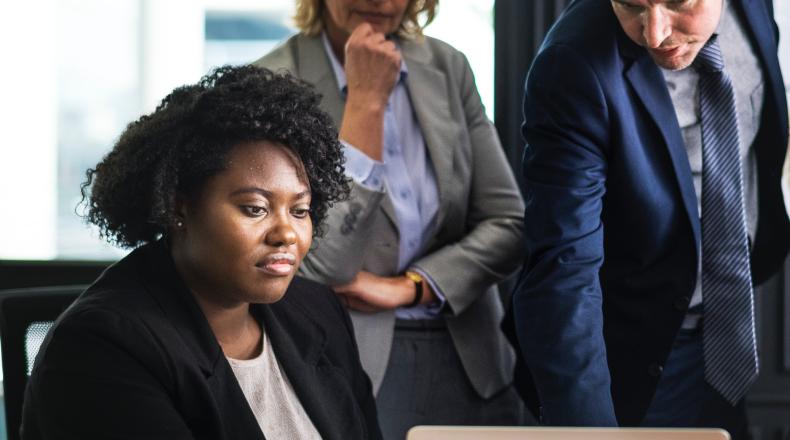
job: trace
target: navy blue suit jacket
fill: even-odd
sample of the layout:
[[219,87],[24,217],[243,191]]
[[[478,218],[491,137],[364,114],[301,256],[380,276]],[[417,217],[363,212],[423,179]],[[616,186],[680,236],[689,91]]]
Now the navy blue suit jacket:
[[[537,389],[545,423],[564,425],[637,425],[645,414],[675,335],[686,312],[696,282],[700,244],[700,223],[690,167],[680,130],[662,74],[647,52],[624,35],[608,0],[577,0],[566,10],[546,38],[532,66],[526,83],[523,133],[528,144],[524,155],[526,261],[513,301],[518,340]],[[748,29],[764,73],[765,99],[760,128],[754,143],[758,163],[759,223],[752,251],[753,280],[759,283],[780,267],[790,242],[790,227],[781,194],[780,173],[788,142],[788,118],[785,92],[777,58],[778,31],[774,21],[771,0],[730,0]]]

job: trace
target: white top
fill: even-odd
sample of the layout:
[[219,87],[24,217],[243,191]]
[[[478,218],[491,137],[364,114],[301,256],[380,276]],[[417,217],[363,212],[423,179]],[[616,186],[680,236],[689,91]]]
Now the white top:
[[277,360],[267,333],[263,331],[263,348],[261,353],[258,357],[248,360],[227,359],[248,403],[254,414],[265,437],[269,439],[284,440],[290,439],[299,440],[322,439],[302,406],[291,385]]

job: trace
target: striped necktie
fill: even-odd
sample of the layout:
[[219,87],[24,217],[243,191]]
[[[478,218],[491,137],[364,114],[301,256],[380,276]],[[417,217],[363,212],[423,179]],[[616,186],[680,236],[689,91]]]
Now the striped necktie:
[[753,295],[742,188],[742,177],[735,100],[732,84],[725,70],[716,34],[701,49],[694,63],[699,73],[699,92],[703,155],[701,210],[702,242],[702,288],[704,309],[703,340],[706,381],[733,405],[743,398],[758,374]]

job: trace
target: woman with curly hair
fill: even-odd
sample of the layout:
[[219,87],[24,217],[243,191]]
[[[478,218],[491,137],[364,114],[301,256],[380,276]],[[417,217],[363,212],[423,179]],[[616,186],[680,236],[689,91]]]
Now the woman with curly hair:
[[135,250],[105,271],[56,322],[41,347],[27,390],[23,412],[22,439],[277,439],[380,439],[370,382],[361,367],[348,314],[328,287],[294,276],[331,204],[348,195],[341,150],[330,118],[318,108],[318,96],[299,80],[252,66],[219,68],[196,84],[175,89],[154,112],[130,124],[110,153],[88,175],[82,191],[89,219],[109,241]]
[[465,55],[444,42],[422,35],[422,23],[429,23],[435,15],[438,0],[296,0],[296,22],[301,32],[256,62],[271,69],[284,69],[315,85],[323,97],[321,105],[336,121],[346,158],[346,173],[353,180],[350,200],[338,204],[328,212],[327,233],[301,267],[306,277],[331,285],[350,309],[364,369],[369,373],[376,392],[380,423],[385,438],[401,440],[410,427],[417,424],[520,424],[522,405],[511,385],[515,355],[498,328],[504,312],[496,284],[515,271],[522,260],[522,224],[524,204],[492,123],[487,118]]

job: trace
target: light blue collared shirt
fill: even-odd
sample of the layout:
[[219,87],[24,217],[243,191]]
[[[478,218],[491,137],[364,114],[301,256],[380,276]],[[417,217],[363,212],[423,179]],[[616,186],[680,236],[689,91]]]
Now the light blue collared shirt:
[[[386,190],[394,207],[399,231],[399,249],[398,272],[403,273],[417,257],[421,256],[427,241],[432,235],[439,204],[438,188],[435,174],[421,130],[413,110],[405,83],[408,75],[406,64],[402,60],[399,78],[389,97],[384,117],[383,162],[374,160],[343,140],[346,174],[357,183],[374,190]],[[444,297],[429,276],[421,271],[412,268],[424,277],[440,300],[439,304],[426,305],[410,308],[396,309],[396,317],[402,319],[428,319],[435,318],[444,302]],[[325,33],[322,38],[343,98],[347,92],[347,83],[344,69],[335,56]]]

